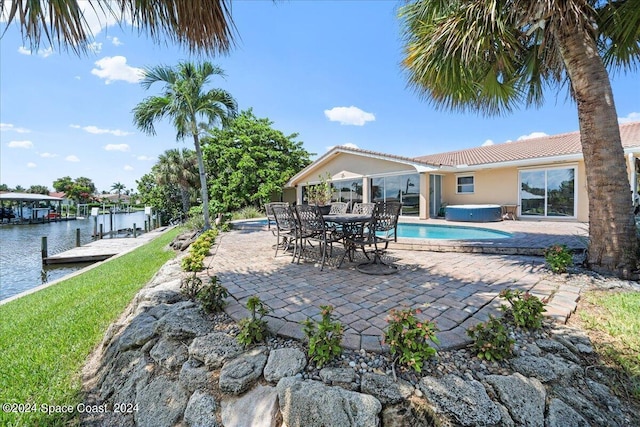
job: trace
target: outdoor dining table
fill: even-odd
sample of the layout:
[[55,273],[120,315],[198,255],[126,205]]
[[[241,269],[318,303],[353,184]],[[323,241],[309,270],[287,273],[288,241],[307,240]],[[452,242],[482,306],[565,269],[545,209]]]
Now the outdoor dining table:
[[357,214],[329,214],[323,216],[325,223],[336,224],[342,228],[338,231],[342,233],[343,241],[345,248],[345,252],[340,261],[338,267],[340,267],[346,256],[349,255],[351,260],[351,253],[355,252],[355,247],[350,246],[347,242],[350,237],[352,237],[363,229],[372,219],[371,215]]

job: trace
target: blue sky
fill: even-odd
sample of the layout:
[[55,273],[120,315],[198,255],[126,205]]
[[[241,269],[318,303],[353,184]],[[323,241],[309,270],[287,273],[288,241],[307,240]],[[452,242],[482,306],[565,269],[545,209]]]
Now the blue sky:
[[[191,56],[186,50],[169,44],[154,44],[136,30],[90,19],[95,37],[94,52],[82,57],[44,44],[37,53],[28,51],[16,26],[11,26],[0,42],[0,182],[10,186],[51,185],[56,178],[85,176],[93,180],[99,191],[109,190],[116,181],[136,190],[136,180],[149,171],[160,153],[175,147],[192,147],[192,141],[177,142],[169,121],[159,122],[156,137],[143,134],[133,126],[131,110],[145,97],[161,93],[160,84],[146,91],[136,82],[141,68],[159,65],[174,65],[183,60],[207,59],[225,69],[226,79],[214,79],[212,85],[232,92],[242,110],[252,108],[258,117],[269,117],[284,134],[298,133],[307,151],[320,155],[334,145],[353,144],[359,148],[406,156],[417,156],[479,146],[486,143],[501,143],[530,135],[570,132],[579,129],[576,108],[565,90],[548,89],[543,109],[521,109],[509,115],[495,118],[438,110],[409,90],[401,67],[402,45],[396,8],[400,2],[372,1],[300,1],[280,2],[234,1],[232,11],[239,35],[237,47],[224,57]],[[640,120],[640,73],[618,74],[611,76],[617,111],[621,121]]]

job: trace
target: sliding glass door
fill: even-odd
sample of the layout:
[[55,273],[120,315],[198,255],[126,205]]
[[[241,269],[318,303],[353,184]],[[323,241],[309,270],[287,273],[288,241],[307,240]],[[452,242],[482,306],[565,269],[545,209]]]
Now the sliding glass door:
[[519,172],[520,188],[520,202],[521,216],[546,217],[559,217],[576,218],[576,202],[575,167],[556,168],[529,170],[523,170]]

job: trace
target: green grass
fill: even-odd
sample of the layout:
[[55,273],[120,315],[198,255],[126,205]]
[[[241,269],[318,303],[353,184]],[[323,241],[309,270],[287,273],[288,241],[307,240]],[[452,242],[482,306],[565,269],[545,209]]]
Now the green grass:
[[594,343],[598,351],[609,360],[620,367],[628,378],[633,389],[632,394],[639,400],[640,398],[640,292],[590,292],[585,295],[586,302],[590,305],[590,310],[580,311],[580,317],[587,329],[597,331],[606,334]]
[[112,260],[84,273],[32,294],[0,306],[0,403],[35,404],[40,411],[20,414],[3,412],[0,407],[0,426],[67,425],[77,423],[79,413],[67,414],[48,414],[41,412],[42,405],[68,405],[75,406],[82,401],[81,390],[81,370],[90,352],[101,341],[108,326],[117,319],[135,295],[152,277],[164,263],[176,255],[165,247],[178,233],[179,229],[173,229],[130,253]]

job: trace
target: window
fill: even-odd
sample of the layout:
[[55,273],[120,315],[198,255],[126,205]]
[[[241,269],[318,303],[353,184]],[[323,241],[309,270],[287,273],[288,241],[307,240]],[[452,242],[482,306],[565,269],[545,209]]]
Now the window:
[[403,203],[401,215],[406,216],[418,216],[419,212],[419,173],[409,174],[372,178],[371,181],[371,202],[382,201],[399,201]]
[[557,217],[575,217],[576,194],[575,189],[575,167],[569,168],[555,168],[536,170],[526,170],[520,171],[520,193],[521,215],[526,216]]
[[474,193],[474,175],[468,176],[457,176],[457,182],[456,193],[461,194],[469,194]]

